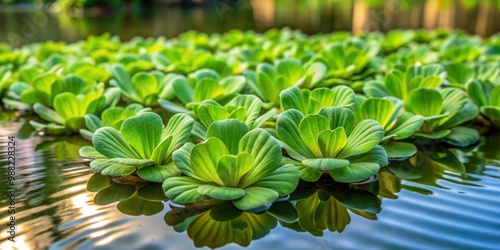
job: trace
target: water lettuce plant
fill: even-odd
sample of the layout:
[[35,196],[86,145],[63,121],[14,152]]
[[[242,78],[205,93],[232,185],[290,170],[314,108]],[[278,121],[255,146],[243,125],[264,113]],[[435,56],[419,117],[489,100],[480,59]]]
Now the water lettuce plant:
[[[20,72],[19,80],[10,86],[9,96],[4,98],[4,102],[13,107],[29,107],[35,103],[39,103],[48,107],[54,107],[54,101],[56,96],[65,93],[71,93],[75,95],[85,95],[92,92],[101,92],[105,90],[103,84],[96,84],[96,82],[91,80],[86,80],[78,76],[71,74],[62,77],[56,73],[52,72],[41,74],[41,70],[36,68],[28,68]],[[107,90],[111,99],[118,101],[120,94],[114,89]]]
[[212,100],[205,101],[194,107],[194,112],[198,119],[205,129],[208,129],[213,122],[233,118],[242,121],[251,129],[259,128],[262,125],[276,114],[276,110],[272,109],[261,115],[262,109],[262,101],[257,97],[253,95],[239,95],[223,106]]
[[250,130],[244,122],[234,119],[229,119],[215,122],[208,128],[206,141],[196,145],[187,145],[174,152],[172,159],[185,176],[174,176],[166,179],[163,184],[163,189],[165,193],[173,202],[182,204],[202,201],[210,199],[231,201],[240,210],[251,210],[273,202],[279,197],[287,195],[294,190],[298,183],[299,173],[296,166],[288,164],[281,166],[281,149],[278,141],[263,129]]
[[32,120],[29,122],[37,131],[42,131],[46,134],[58,135],[76,133],[81,129],[86,128],[86,125],[84,116],[87,114],[91,114],[98,115],[107,108],[115,106],[119,99],[120,95],[119,90],[115,88],[109,88],[105,90],[101,84],[98,89],[90,91],[84,94],[75,94],[71,92],[64,92],[56,95],[53,100],[53,109],[46,106],[40,103],[34,103],[33,108],[34,112],[49,123],[45,124]]
[[172,76],[164,76],[163,72],[155,71],[152,73],[147,73],[141,72],[136,74],[131,78],[122,65],[115,65],[112,70],[114,78],[110,81],[110,85],[118,87],[126,98],[133,102],[138,103],[147,107],[151,107],[158,106],[158,99],[172,99],[175,93],[172,87],[169,83]]
[[319,87],[326,74],[326,68],[324,64],[320,63],[313,63],[308,66],[303,65],[300,60],[292,59],[283,59],[278,61],[273,65],[266,63],[260,63],[257,67],[255,71],[249,70],[245,71],[244,74],[252,91],[266,103],[266,107],[278,106],[280,102],[280,92],[288,88],[295,86],[302,88],[308,88]]
[[413,144],[400,141],[411,137],[420,128],[424,120],[421,115],[415,115],[410,112],[403,111],[403,102],[395,97],[385,98],[367,98],[360,96],[358,96],[359,105],[355,105],[354,112],[357,123],[365,119],[373,119],[380,123],[384,129],[384,138],[381,144],[386,151],[389,158],[406,158],[415,154],[417,149]]
[[304,115],[299,111],[294,109],[288,110],[280,114],[277,120],[277,134],[282,142],[282,146],[293,160],[285,160],[285,162],[292,162],[298,166],[302,179],[311,182],[317,181],[323,173],[328,173],[335,181],[349,183],[362,181],[377,173],[380,168],[388,164],[387,155],[383,147],[377,145],[384,139],[384,129],[377,121],[370,119],[361,120],[356,126],[354,122],[354,115],[352,111],[346,108],[338,107],[331,107],[320,110],[319,114]]
[[400,99],[405,100],[410,92],[415,89],[424,88],[438,88],[442,83],[446,76],[446,72],[441,65],[430,64],[432,65],[414,66],[409,67],[404,71],[397,69],[391,71],[385,76],[383,82],[378,80],[367,82],[363,88],[363,92],[369,97],[381,97],[392,96]]
[[426,65],[436,63],[438,60],[438,53],[434,51],[429,47],[425,45],[421,45],[407,48],[402,48],[393,53],[389,55],[385,58],[385,65],[387,70],[395,68],[404,67],[404,68],[416,65]]
[[480,56],[481,52],[480,50],[481,40],[478,36],[473,36],[455,35],[447,38],[441,45],[439,51],[440,61],[460,62],[461,63],[475,60]]
[[381,42],[380,42],[382,50],[385,53],[389,53],[399,49],[404,46],[412,42],[415,37],[415,32],[412,30],[390,30],[385,36]]
[[189,79],[181,75],[173,75],[170,81],[173,90],[177,98],[182,104],[181,106],[164,99],[159,100],[160,105],[165,109],[173,113],[191,113],[194,106],[206,100],[213,100],[223,104],[227,102],[237,95],[245,86],[246,82],[244,76],[230,76],[222,78],[220,76],[217,72],[209,69],[202,69],[189,75]]
[[500,85],[495,85],[487,81],[485,82],[474,80],[467,84],[467,92],[469,97],[480,109],[480,113],[486,117],[495,127],[500,127]]
[[81,148],[80,155],[83,157],[94,159],[90,164],[91,169],[104,175],[117,176],[123,176],[135,174],[143,179],[154,182],[161,182],[170,176],[177,176],[182,172],[172,163],[172,153],[186,143],[190,135],[194,120],[190,117],[184,114],[178,114],[171,117],[166,127],[163,129],[163,122],[160,116],[151,112],[146,112],[136,116],[125,119],[121,125],[120,130],[110,127],[102,127],[96,130],[92,137],[93,146],[86,146]]
[[473,80],[485,81],[489,81],[493,83],[500,83],[500,64],[497,62],[480,62],[472,64],[454,63],[444,65],[447,73],[447,85],[460,88],[465,89],[468,83]]
[[380,49],[380,44],[375,41],[363,41],[358,38],[352,38],[343,42],[338,42],[327,45],[325,49],[312,59],[314,61],[321,62],[325,64],[327,68],[326,77],[328,86],[338,84],[349,84],[353,80],[359,80],[375,72],[369,67],[369,62],[376,56]]
[[451,87],[439,90],[431,88],[421,88],[411,91],[404,103],[405,110],[414,114],[423,116],[424,122],[415,135],[430,139],[444,139],[450,144],[458,146],[467,146],[476,142],[479,138],[479,134],[475,129],[457,126],[472,119],[476,118],[479,113],[477,106],[472,103],[468,98],[465,92],[457,88]]
[[232,72],[232,68],[226,61],[217,58],[211,53],[203,49],[194,49],[183,46],[177,46],[179,47],[166,48],[155,54],[153,59],[159,70],[171,73],[187,74],[195,72],[201,69],[209,69],[213,70],[222,76],[229,76]]
[[337,86],[330,89],[326,88],[317,88],[312,90],[306,89],[300,89],[297,87],[292,87],[283,91],[280,94],[281,104],[282,110],[296,109],[305,115],[318,113],[322,108],[335,106],[342,107],[347,107],[352,106],[355,102],[355,92],[350,87],[344,86]]
[[152,108],[145,108],[141,105],[136,103],[132,103],[126,107],[115,107],[109,108],[103,111],[101,115],[101,118],[96,115],[92,114],[88,114],[84,116],[87,129],[80,129],[80,134],[85,138],[91,141],[93,133],[98,129],[102,127],[110,127],[114,128],[118,130],[121,128],[121,125],[125,119],[141,114],[145,112],[150,112]]

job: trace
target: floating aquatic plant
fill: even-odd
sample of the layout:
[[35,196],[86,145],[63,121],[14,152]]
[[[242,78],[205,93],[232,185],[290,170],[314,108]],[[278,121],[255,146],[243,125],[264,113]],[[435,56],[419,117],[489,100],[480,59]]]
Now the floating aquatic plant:
[[[40,103],[35,103],[33,107],[34,112],[50,123],[44,124],[31,120],[30,123],[37,131],[42,131],[46,134],[60,135],[63,134],[77,133],[81,129],[86,128],[86,125],[84,116],[88,114],[98,115],[107,108],[112,107],[118,102],[120,95],[119,90],[115,88],[111,88],[104,90],[102,83],[96,90],[92,90],[84,94],[75,94],[71,92],[63,92],[55,96],[52,103],[53,105],[53,109],[46,106]],[[47,101],[51,99],[38,99],[41,100]],[[53,91],[57,93],[61,91]],[[50,96],[44,96],[48,98]]]
[[234,119],[215,121],[208,129],[206,142],[195,145],[187,145],[174,152],[172,159],[185,176],[174,176],[166,179],[163,184],[164,193],[174,202],[184,204],[210,199],[231,201],[239,210],[251,210],[275,201],[278,197],[287,195],[294,190],[298,183],[299,173],[296,166],[292,165],[281,166],[281,149],[277,140],[264,130],[260,129],[250,130],[244,122]]
[[351,38],[343,42],[338,42],[327,45],[325,49],[312,59],[314,61],[321,62],[325,64],[327,68],[326,77],[328,85],[343,84],[350,84],[350,81],[362,79],[375,72],[369,67],[369,62],[376,56],[380,49],[380,44],[375,41],[369,41],[365,42],[358,38]]
[[393,70],[385,76],[383,81],[376,80],[367,82],[363,88],[363,92],[369,97],[381,97],[392,96],[404,100],[408,97],[408,95],[412,90],[420,88],[438,88],[442,83],[446,76],[446,72],[441,65],[427,65],[421,66],[417,65],[406,68],[406,70],[402,71],[397,69]]
[[468,100],[467,94],[462,90],[455,88],[447,88],[440,90],[429,88],[419,88],[410,92],[404,103],[405,110],[414,114],[423,116],[424,122],[415,135],[430,139],[445,139],[448,143],[458,146],[467,146],[476,142],[479,138],[479,134],[475,129],[457,126],[472,119],[476,118],[479,112],[477,106]]
[[171,99],[174,95],[173,89],[170,83],[170,77],[164,77],[164,74],[158,71],[151,73],[143,73],[143,72],[135,74],[131,79],[130,76],[122,66],[118,65],[113,68],[114,79],[110,80],[110,85],[120,88],[123,95],[131,101],[149,107],[153,107],[158,105],[158,99]]
[[120,130],[110,127],[103,127],[96,130],[92,137],[93,147],[89,146],[82,147],[79,154],[83,157],[94,159],[89,165],[92,169],[104,175],[117,176],[124,176],[136,173],[140,177],[146,180],[156,182],[161,182],[170,176],[177,176],[182,172],[172,163],[172,155],[173,151],[183,146],[187,141],[190,135],[194,120],[190,117],[184,114],[173,115],[164,129],[161,116],[151,112],[146,112],[124,120],[121,126]]
[[241,95],[234,98],[225,105],[223,106],[216,102],[211,100],[208,100],[194,107],[194,112],[206,130],[213,123],[216,121],[234,118],[235,119],[242,121],[251,129],[259,128],[259,127],[276,114],[276,110],[272,109],[261,115],[262,109],[262,102],[258,97],[251,95]]
[[384,129],[385,135],[381,145],[384,147],[389,158],[404,158],[409,157],[415,154],[417,149],[413,144],[399,141],[410,137],[420,128],[424,121],[422,116],[403,111],[403,102],[395,97],[383,98],[365,98],[360,96],[358,102],[360,103],[354,108],[354,112],[357,122],[359,122],[365,119],[373,119],[380,123]]
[[306,115],[309,114],[317,114],[322,108],[335,106],[342,107],[347,107],[352,106],[355,102],[355,92],[350,88],[346,86],[337,86],[331,89],[325,88],[317,88],[312,90],[304,89],[301,90],[297,87],[292,87],[283,91],[280,94],[281,104],[282,110],[296,109]]
[[102,112],[101,118],[93,114],[88,114],[84,116],[87,129],[80,129],[80,134],[87,139],[92,140],[92,136],[94,132],[98,129],[102,127],[111,127],[117,130],[121,129],[121,125],[125,119],[147,112],[151,111],[151,108],[145,108],[139,104],[136,103],[128,105],[127,107],[115,107],[109,108]]
[[289,161],[298,165],[302,180],[315,181],[325,172],[331,175],[333,179],[339,182],[358,182],[366,179],[377,173],[380,168],[388,164],[387,155],[384,149],[378,145],[384,138],[384,129],[377,121],[370,119],[362,120],[355,126],[353,112],[347,108],[337,107],[323,108],[318,114],[311,114],[306,116],[299,111],[294,109],[288,110],[280,114],[277,121],[277,134],[282,141],[282,145],[293,160]]
[[469,97],[475,104],[479,106],[481,114],[485,116],[494,126],[500,127],[500,85],[495,85],[490,82],[486,81],[484,82],[475,80],[468,83],[467,90]]
[[189,75],[189,78],[179,75],[171,76],[171,85],[177,98],[182,103],[182,107],[174,103],[163,99],[159,101],[160,105],[165,109],[173,113],[191,113],[194,106],[206,100],[213,100],[224,104],[237,95],[245,86],[246,82],[244,76],[230,76],[223,78],[215,71],[208,69],[203,69]]
[[325,77],[326,69],[325,65],[321,63],[313,63],[306,67],[299,60],[291,59],[281,59],[274,65],[267,63],[262,63],[258,65],[255,71],[249,70],[245,71],[244,73],[253,92],[263,100],[268,107],[277,106],[280,102],[280,92],[288,88],[295,86],[302,88],[308,88],[319,87],[324,77]]

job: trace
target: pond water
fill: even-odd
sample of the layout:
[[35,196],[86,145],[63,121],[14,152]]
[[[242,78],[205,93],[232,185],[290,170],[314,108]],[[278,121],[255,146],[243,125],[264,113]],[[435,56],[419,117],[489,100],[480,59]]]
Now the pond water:
[[[304,183],[286,200],[276,203],[267,211],[259,213],[238,213],[228,204],[204,204],[194,207],[180,207],[167,201],[156,186],[128,180],[115,180],[120,184],[101,185],[103,176],[95,175],[88,166],[89,162],[78,157],[78,148],[89,143],[80,137],[53,138],[36,136],[26,122],[32,117],[26,116],[16,119],[17,113],[3,110],[0,125],[0,162],[1,190],[7,190],[7,152],[8,136],[16,136],[16,170],[14,184],[16,188],[16,224],[18,231],[15,246],[21,249],[172,249],[190,249],[223,246],[223,249],[239,249],[247,245],[251,249],[498,249],[500,222],[500,160],[500,132],[491,133],[481,139],[479,144],[463,150],[449,149],[439,145],[421,146],[418,154],[407,161],[394,162],[380,172],[377,181],[362,185],[343,185],[325,179],[313,185]],[[0,206],[3,224],[8,221],[7,212],[10,200],[2,195]],[[0,249],[10,249],[7,231],[3,225]]]

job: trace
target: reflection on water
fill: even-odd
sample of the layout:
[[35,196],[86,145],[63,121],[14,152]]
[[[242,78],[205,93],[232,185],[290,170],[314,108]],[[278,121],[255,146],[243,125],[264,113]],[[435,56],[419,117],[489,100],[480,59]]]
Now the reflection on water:
[[500,31],[500,11],[496,4],[483,1],[404,1],[330,0],[291,1],[277,0],[240,0],[230,4],[225,4],[220,0],[213,0],[203,7],[182,8],[178,6],[159,6],[137,12],[126,12],[122,11],[106,12],[101,16],[75,16],[63,11],[55,13],[47,8],[21,8],[13,6],[0,6],[0,42],[7,42],[14,46],[30,43],[50,40],[72,42],[84,39],[91,34],[100,34],[108,32],[118,35],[124,40],[129,40],[135,36],[152,37],[162,36],[174,37],[189,30],[200,30],[210,34],[226,32],[232,29],[254,30],[262,32],[272,28],[289,27],[299,29],[308,34],[343,30],[352,31],[356,33],[368,31],[388,31],[392,29],[434,29],[440,27],[463,29],[469,33],[488,36]]
[[[239,245],[257,249],[273,247],[291,249],[336,248],[347,249],[378,248],[390,249],[419,247],[423,249],[436,248],[495,248],[500,242],[497,236],[500,226],[499,215],[500,175],[498,141],[500,134],[496,133],[483,138],[480,144],[467,150],[449,149],[439,146],[434,146],[405,161],[393,162],[380,172],[375,182],[362,185],[350,185],[335,183],[326,177],[315,183],[301,183],[298,188],[288,199],[276,202],[267,210],[256,213],[244,212],[235,209],[231,203],[206,203],[181,206],[170,203],[161,191],[161,185],[146,183],[134,178],[112,178],[92,173],[87,162],[76,157],[79,146],[89,143],[82,139],[69,137],[62,140],[45,137],[34,137],[18,141],[16,184],[19,188],[17,203],[18,210],[17,219],[18,229],[15,246],[21,249],[42,249],[46,247],[54,249],[90,249],[112,244],[113,248],[136,249],[192,249],[198,247],[221,247],[233,249]],[[6,165],[6,136],[17,134],[23,123],[0,122],[0,164]],[[7,234],[2,233],[0,249],[9,249],[13,246],[6,240]],[[6,216],[7,200],[3,197],[0,201],[0,215]],[[5,168],[0,168],[0,176],[5,176]],[[0,189],[5,190],[5,182],[0,182]]]

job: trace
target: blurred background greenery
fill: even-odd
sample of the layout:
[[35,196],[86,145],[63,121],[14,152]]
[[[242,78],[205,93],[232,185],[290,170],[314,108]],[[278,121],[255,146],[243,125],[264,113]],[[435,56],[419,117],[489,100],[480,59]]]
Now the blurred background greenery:
[[99,35],[105,32],[120,36],[121,40],[128,40],[136,36],[152,37],[163,36],[170,38],[190,30],[196,30],[208,33],[221,33],[233,29],[254,30],[260,32],[273,28],[291,27],[309,34],[343,30],[357,33],[369,31],[386,31],[394,29],[433,29],[441,27],[461,29],[471,34],[488,36],[500,31],[500,4],[500,0],[42,0],[0,0],[0,42],[6,42],[15,47],[30,43],[52,40],[72,42],[84,39],[89,35]]

